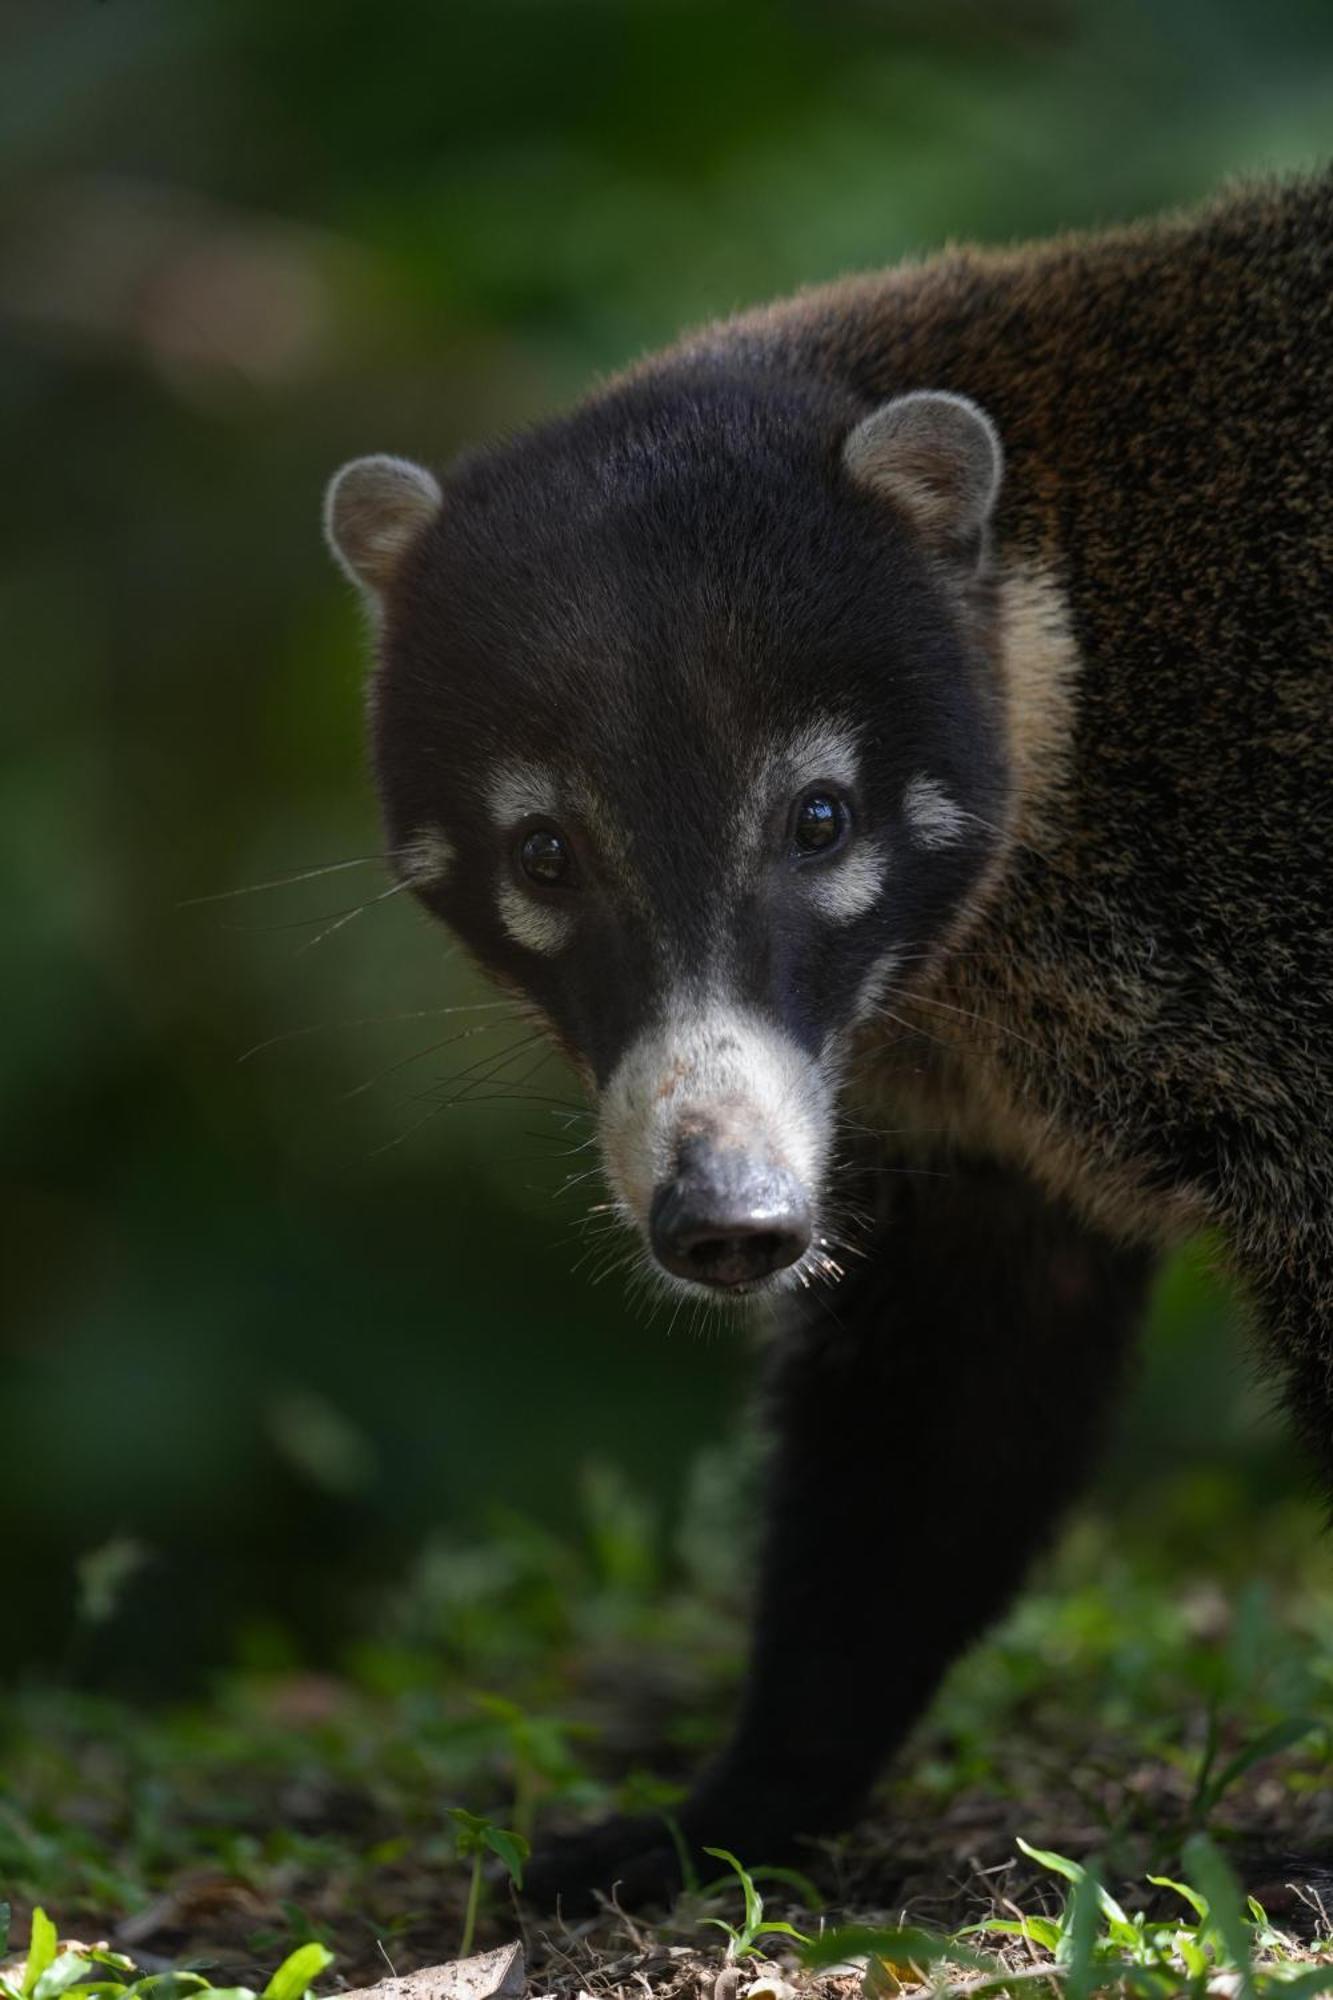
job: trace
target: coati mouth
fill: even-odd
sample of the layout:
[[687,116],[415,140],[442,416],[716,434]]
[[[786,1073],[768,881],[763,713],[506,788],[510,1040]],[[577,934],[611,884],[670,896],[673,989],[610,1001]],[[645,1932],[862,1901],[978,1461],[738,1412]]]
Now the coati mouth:
[[642,1036],[623,1057],[601,1097],[600,1136],[608,1176],[622,1212],[645,1242],[655,1267],[668,1281],[716,1296],[772,1291],[828,1274],[832,1261],[819,1234],[819,1200],[829,1148],[833,1090],[820,1068],[786,1034],[753,1011],[726,1005],[675,1012]]

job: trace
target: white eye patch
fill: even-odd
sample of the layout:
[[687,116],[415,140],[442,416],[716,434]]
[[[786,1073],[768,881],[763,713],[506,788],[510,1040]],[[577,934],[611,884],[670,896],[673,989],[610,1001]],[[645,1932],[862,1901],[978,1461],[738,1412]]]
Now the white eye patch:
[[854,791],[859,765],[856,735],[851,729],[830,720],[805,724],[757,761],[751,784],[738,794],[733,811],[733,837],[737,868],[748,875],[765,865],[773,813],[808,789],[822,784],[847,795]]
[[506,882],[500,886],[497,901],[501,924],[511,941],[528,951],[545,956],[555,955],[571,941],[574,931],[574,915],[566,908],[556,908],[541,900],[539,895],[526,893],[514,884]]
[[805,871],[803,885],[810,902],[817,912],[832,922],[846,924],[867,913],[879,899],[887,879],[888,863],[877,846],[866,844],[852,847],[846,854],[833,857],[828,866]]
[[[512,882],[501,882],[497,894],[498,917],[507,937],[521,948],[541,956],[552,956],[566,947],[574,935],[573,912],[543,900],[539,889],[527,890]],[[537,763],[516,762],[500,769],[493,777],[486,795],[490,815],[497,828],[508,831],[529,817],[556,821],[561,803],[557,776],[548,768]]]
[[806,725],[791,738],[780,761],[790,786],[795,791],[824,780],[848,792],[854,788],[859,770],[858,748],[855,732],[831,722]]
[[922,774],[911,780],[903,793],[902,808],[915,844],[930,850],[938,850],[961,844],[966,838],[969,815],[951,797],[938,781]]
[[514,826],[526,817],[556,817],[560,801],[558,784],[554,773],[544,766],[530,763],[515,763],[504,767],[493,777],[487,793],[487,802],[493,821],[500,827]]

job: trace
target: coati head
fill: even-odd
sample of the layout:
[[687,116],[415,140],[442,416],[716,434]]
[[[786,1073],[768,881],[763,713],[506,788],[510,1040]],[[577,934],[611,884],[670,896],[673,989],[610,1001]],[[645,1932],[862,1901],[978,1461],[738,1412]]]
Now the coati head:
[[1008,788],[985,551],[1002,459],[989,419],[960,396],[910,393],[871,410],[824,384],[682,364],[626,381],[566,419],[459,460],[443,479],[395,457],[355,460],[331,482],[325,518],[334,553],[370,602],[379,648],[372,708],[375,758],[391,852],[410,885],[491,971],[537,1006],[595,1091],[605,1165],[617,1200],[671,1278],[715,1290],[766,1290],[829,1271],[836,1100],[851,1033],[954,927],[995,850]]

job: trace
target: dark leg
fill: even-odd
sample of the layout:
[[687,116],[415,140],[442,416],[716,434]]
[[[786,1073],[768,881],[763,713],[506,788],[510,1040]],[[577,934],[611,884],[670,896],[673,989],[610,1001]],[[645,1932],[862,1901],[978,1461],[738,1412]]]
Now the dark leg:
[[1283,1377],[1284,1396],[1295,1430],[1307,1452],[1313,1476],[1333,1513],[1333,1245],[1293,1246],[1290,1255],[1261,1272],[1253,1283],[1262,1334],[1270,1357]]
[[[940,1173],[884,1176],[883,1221],[869,1262],[860,1277],[798,1311],[775,1351],[771,1396],[777,1438],[750,1674],[734,1739],[682,1808],[682,1827],[692,1844],[729,1846],[750,1866],[790,1858],[799,1836],[836,1832],[857,1818],[882,1762],[919,1714],[949,1663],[1004,1607],[1064,1506],[1084,1483],[1151,1276],[1148,1254],[1113,1245],[1011,1171],[963,1163]],[[572,1906],[617,1881],[624,1901],[653,1899],[679,1886],[678,1864],[659,1821],[616,1820],[539,1854],[529,1879],[533,1897]]]

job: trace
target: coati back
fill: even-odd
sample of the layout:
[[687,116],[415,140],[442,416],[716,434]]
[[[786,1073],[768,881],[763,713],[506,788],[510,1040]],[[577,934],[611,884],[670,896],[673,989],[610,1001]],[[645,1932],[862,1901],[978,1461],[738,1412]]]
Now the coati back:
[[[750,1677],[734,1739],[683,1810],[686,1837],[772,1863],[800,1837],[845,1825],[953,1654],[1002,1606],[1083,1477],[1161,1246],[1204,1226],[1219,1230],[1258,1310],[1297,1424],[1333,1486],[1333,501],[1333,180],[1240,191],[1194,217],[999,253],[970,251],[829,287],[707,329],[633,369],[565,418],[431,474],[403,459],[357,460],[330,487],[328,534],[377,620],[374,751],[397,867],[484,964],[539,1009],[596,1094],[607,1178],[665,1281],[702,1295],[759,1295],[773,1319],[771,1504]],[[533,1871],[537,1895],[661,1895],[678,1879],[676,1852],[657,1821],[619,1820],[552,1849]],[[1003,1546],[964,1594],[954,1586],[977,1517],[1003,1523]]]

